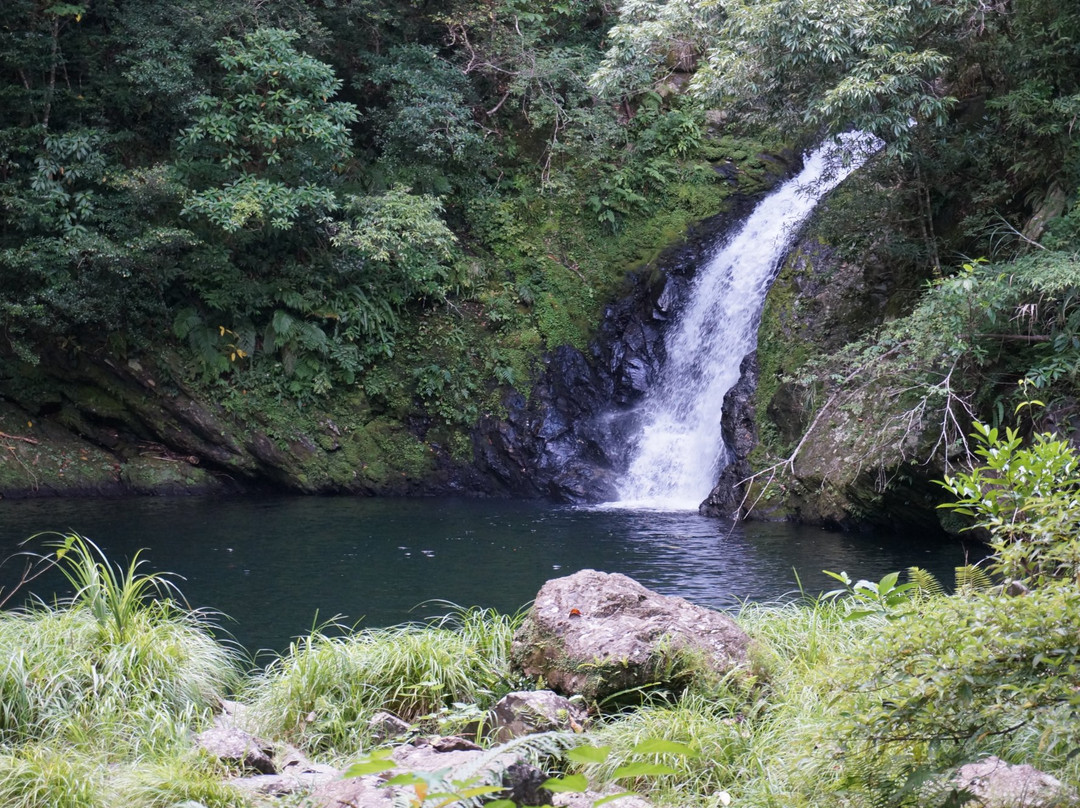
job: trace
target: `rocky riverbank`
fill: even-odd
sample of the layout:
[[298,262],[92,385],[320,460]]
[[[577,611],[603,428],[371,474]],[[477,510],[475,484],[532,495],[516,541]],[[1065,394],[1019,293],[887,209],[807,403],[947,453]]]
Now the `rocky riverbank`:
[[[1,702],[0,803],[21,808],[298,808],[490,805],[640,806],[820,806],[842,797],[852,808],[866,808],[903,791],[918,760],[920,805],[979,798],[982,808],[1045,808],[1069,803],[1080,780],[1075,722],[1062,719],[1055,694],[1075,691],[1074,674],[1052,666],[1029,681],[1027,665],[1016,666],[1014,650],[1043,647],[1038,620],[1057,626],[1080,606],[1075,587],[1046,586],[1010,594],[989,589],[944,597],[927,587],[905,596],[893,577],[850,586],[846,597],[741,609],[735,618],[649,591],[627,577],[587,570],[546,583],[521,619],[470,608],[421,625],[303,636],[262,669],[250,670],[201,613],[182,608],[161,574],[118,570],[90,543],[72,536],[56,559],[85,585],[71,602],[0,613]],[[994,670],[993,679],[966,684],[972,696],[958,700],[944,657],[968,659],[966,668]],[[946,743],[880,735],[941,724],[954,734]],[[943,689],[926,696],[926,670]],[[1001,654],[987,637],[1010,636]],[[1023,708],[1009,700],[1012,692],[1026,694]],[[884,697],[898,713],[879,712]]]

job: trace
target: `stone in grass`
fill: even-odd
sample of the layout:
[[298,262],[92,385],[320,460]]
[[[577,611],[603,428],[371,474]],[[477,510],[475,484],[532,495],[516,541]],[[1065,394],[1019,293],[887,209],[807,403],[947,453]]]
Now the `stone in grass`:
[[[597,801],[610,797],[618,792],[602,793],[591,791],[579,793],[565,793],[554,795],[553,804],[559,808],[593,808]],[[630,795],[611,799],[603,804],[614,808],[653,808],[652,803],[637,795]]]
[[566,695],[580,694],[591,701],[652,684],[679,685],[685,672],[681,661],[689,657],[708,674],[721,676],[747,663],[748,636],[726,615],[690,603],[682,598],[659,595],[624,575],[584,570],[573,575],[548,581],[541,589],[527,617],[515,635],[511,652],[513,668],[529,677],[542,677],[547,686]]
[[966,804],[982,808],[1056,808],[1077,805],[1077,797],[1066,789],[1059,780],[1029,765],[1013,765],[991,755],[980,761],[962,766],[953,781],[955,787],[971,794],[974,799]]
[[369,722],[369,730],[374,744],[380,744],[389,741],[402,739],[408,736],[412,730],[410,724],[397,716],[387,711],[380,710],[373,715]]
[[236,727],[224,726],[217,726],[200,733],[196,738],[197,745],[213,756],[225,762],[239,767],[243,770],[268,775],[277,774],[277,769],[273,761],[273,746]]
[[337,768],[311,761],[293,746],[287,746],[278,760],[280,774],[266,774],[236,778],[228,782],[251,796],[267,796],[278,797],[309,792],[338,778],[341,772]]
[[[442,773],[444,781],[462,780],[474,785],[483,782],[501,783],[508,795],[523,796],[527,799],[544,799],[544,793],[537,788],[547,777],[528,763],[522,755],[512,752],[494,755],[457,736],[421,739],[395,748],[391,757],[392,768],[379,774],[339,779],[320,785],[306,799],[304,805],[313,808],[389,808],[415,795],[408,786],[386,786],[386,780],[398,774],[413,773]],[[534,804],[551,804],[543,801]]]
[[588,722],[587,712],[582,706],[549,690],[511,692],[500,700],[487,715],[487,733],[495,743],[501,743],[529,734],[557,730],[581,732]]

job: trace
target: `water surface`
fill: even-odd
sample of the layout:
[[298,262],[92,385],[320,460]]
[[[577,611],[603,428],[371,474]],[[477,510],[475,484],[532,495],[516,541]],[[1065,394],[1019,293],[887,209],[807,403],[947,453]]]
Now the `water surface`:
[[[873,578],[915,564],[929,568],[947,581],[965,557],[963,546],[934,537],[876,538],[777,524],[733,524],[687,512],[577,509],[533,501],[281,497],[233,499],[31,500],[0,502],[0,556],[10,556],[28,536],[43,531],[77,531],[98,543],[114,561],[123,561],[145,547],[146,570],[170,571],[184,577],[179,585],[193,607],[211,607],[232,618],[223,624],[247,649],[287,649],[290,638],[307,632],[316,624],[339,615],[345,623],[375,628],[447,612],[444,604],[424,603],[434,599],[513,612],[530,602],[545,581],[586,568],[627,574],[652,589],[716,608],[730,608],[745,600],[773,600],[797,591],[797,577],[808,592],[833,588],[822,570],[846,570],[854,577]],[[34,581],[33,592],[46,599],[65,591],[61,578]],[[21,568],[10,561],[0,568],[0,584],[8,590]],[[9,606],[26,600],[20,592]]]

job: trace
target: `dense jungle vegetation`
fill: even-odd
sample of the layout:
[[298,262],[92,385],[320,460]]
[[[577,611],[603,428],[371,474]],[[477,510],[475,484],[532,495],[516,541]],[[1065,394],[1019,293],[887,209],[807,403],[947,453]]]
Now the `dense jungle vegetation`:
[[[90,415],[119,424],[114,399],[92,397],[83,365],[152,368],[163,398],[188,390],[285,441],[295,423],[374,424],[363,457],[385,477],[423,466],[423,443],[398,440],[403,423],[466,457],[470,424],[497,409],[507,388],[527,391],[546,349],[584,345],[630,269],[646,268],[665,243],[767,181],[764,155],[858,126],[887,141],[881,157],[832,200],[813,225],[813,236],[872,287],[874,304],[837,351],[799,342],[771,357],[761,390],[801,398],[803,421],[763,428],[760,466],[795,467],[804,432],[825,431],[842,467],[896,469],[895,461],[951,460],[939,497],[991,542],[990,564],[961,572],[952,596],[923,572],[844,584],[835,598],[743,610],[738,619],[755,641],[753,671],[721,682],[697,675],[685,692],[656,693],[635,711],[609,714],[595,704],[594,752],[558,758],[552,766],[602,784],[614,774],[596,747],[623,761],[643,738],[683,744],[692,752],[632,784],[662,806],[959,806],[968,799],[949,780],[961,764],[991,754],[1051,771],[1066,783],[1065,806],[1080,788],[1077,455],[1071,443],[1080,363],[1080,137],[1080,6],[1059,0],[476,0],[472,2],[357,0],[6,0],[0,23],[0,414],[17,402],[20,433],[0,419],[5,466],[43,416],[91,435]],[[232,771],[191,744],[227,694],[249,703],[254,730],[339,765],[373,751],[367,718],[389,703],[420,731],[455,731],[519,681],[505,668],[512,618],[468,611],[437,625],[304,638],[262,670],[219,641],[207,616],[186,610],[165,576],[112,564],[74,535],[49,554],[68,571],[76,593],[70,602],[0,611],[0,803],[24,808],[254,805],[224,780]]]
[[[822,401],[835,386],[859,386],[847,408],[885,397],[900,403],[864,432],[860,458],[887,451],[962,453],[972,417],[999,421],[1016,406],[1016,380],[1046,403],[1043,418],[1069,423],[1080,347],[1075,252],[1080,238],[1076,117],[1080,109],[1080,10],[1051,0],[890,0],[705,3],[687,0],[426,2],[194,0],[166,5],[138,0],[11,0],[0,22],[0,373],[4,397],[88,435],[90,415],[109,421],[110,401],[71,407],[62,394],[65,369],[91,359],[153,367],[163,390],[187,389],[282,439],[303,419],[424,424],[425,440],[467,458],[466,430],[482,414],[499,412],[502,393],[513,386],[527,393],[543,351],[565,344],[583,347],[625,278],[698,220],[724,210],[733,193],[758,189],[765,168],[758,156],[856,126],[877,133],[889,144],[883,157],[824,212],[815,232],[845,260],[875,267],[883,301],[866,319],[863,342],[815,365],[779,367]],[[402,468],[422,463],[423,445],[394,443],[373,432],[369,443]],[[930,437],[906,440],[913,422],[941,425]],[[781,457],[791,447],[766,430],[768,451]]]

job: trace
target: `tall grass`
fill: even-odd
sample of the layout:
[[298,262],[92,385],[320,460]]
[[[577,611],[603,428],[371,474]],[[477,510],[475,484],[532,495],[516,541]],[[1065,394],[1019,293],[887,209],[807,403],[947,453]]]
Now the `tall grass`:
[[39,603],[24,610],[0,612],[0,742],[56,739],[115,750],[170,740],[197,715],[206,715],[237,682],[239,670],[235,654],[214,640],[203,615],[180,607],[171,600],[149,600],[146,595],[159,590],[132,566],[120,576],[91,543],[79,540],[67,545],[58,563],[80,585],[72,599],[52,607]]
[[639,743],[659,738],[689,745],[697,754],[684,757],[657,756],[653,762],[671,766],[676,773],[644,778],[636,782],[620,781],[620,786],[633,786],[658,804],[719,808],[726,805],[786,808],[837,804],[827,782],[806,774],[808,762],[817,758],[821,729],[828,724],[835,671],[853,657],[876,631],[876,620],[845,621],[846,605],[818,601],[780,604],[747,604],[738,616],[741,626],[754,638],[751,653],[755,677],[731,676],[718,682],[706,680],[690,687],[680,699],[660,698],[646,703],[640,709],[608,718],[594,732],[590,743],[612,747],[605,764],[584,768],[595,784],[606,783]]
[[377,710],[388,709],[411,722],[458,702],[485,707],[510,688],[508,658],[511,639],[518,619],[487,610],[458,610],[445,617],[425,624],[407,624],[391,628],[361,631],[345,636],[328,636],[320,631],[293,642],[288,652],[268,666],[265,672],[254,680],[248,694],[256,728],[265,734],[288,739],[313,751],[330,751],[345,755],[358,753],[366,741],[368,721]]
[[114,565],[93,541],[73,533],[62,536],[58,541],[52,543],[58,568],[76,590],[70,602],[88,610],[103,630],[111,634],[113,640],[119,642],[126,640],[133,627],[133,623],[151,607],[166,612],[175,610],[173,596],[180,597],[179,591],[166,573],[142,573],[138,570],[145,562],[137,551],[126,568]]
[[70,749],[31,742],[9,752],[0,753],[0,804],[8,808],[103,808],[107,805],[106,776],[106,761],[92,756],[72,754]]
[[[197,765],[190,754],[193,732],[205,725],[221,700],[240,680],[237,654],[216,641],[206,615],[183,607],[174,598],[180,594],[159,575],[143,575],[138,560],[125,568],[114,567],[94,544],[73,535],[57,544],[55,562],[76,588],[73,597],[50,606],[39,601],[21,610],[0,611],[0,805],[16,808],[101,808],[172,805],[179,800],[156,799],[153,794],[214,794],[204,761]],[[125,786],[119,776],[134,767],[143,772],[140,787]],[[241,804],[232,792],[203,804],[228,808]],[[153,783],[164,761],[187,761],[170,766],[164,782]]]

